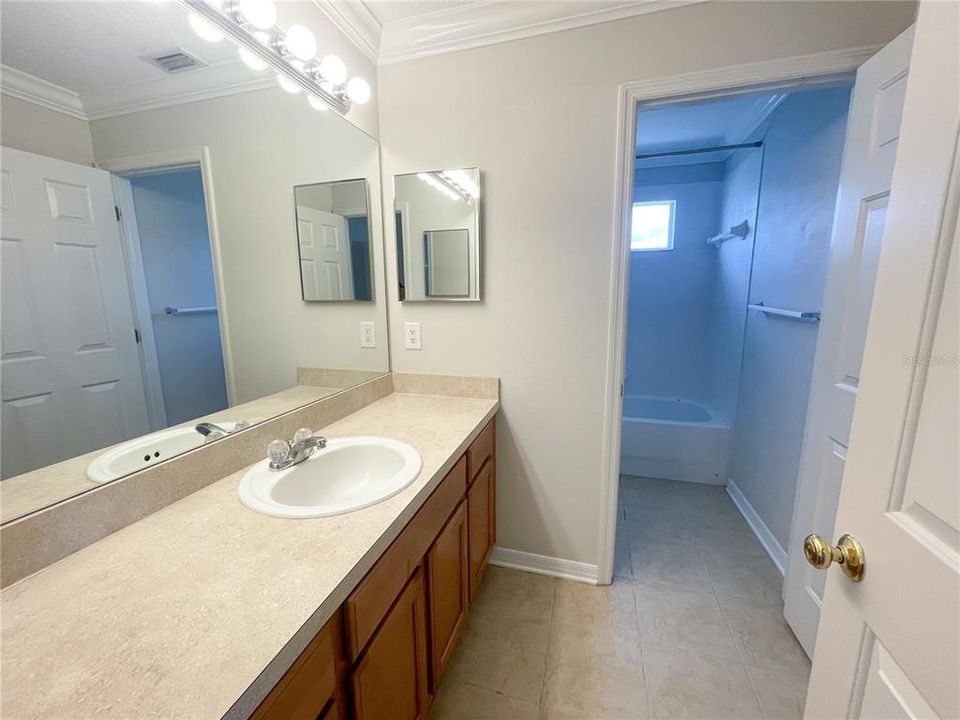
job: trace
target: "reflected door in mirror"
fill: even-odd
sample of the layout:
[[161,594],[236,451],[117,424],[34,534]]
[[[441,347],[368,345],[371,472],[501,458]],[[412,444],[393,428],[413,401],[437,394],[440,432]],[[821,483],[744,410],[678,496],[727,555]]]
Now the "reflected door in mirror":
[[371,261],[366,180],[360,179],[299,186],[294,189],[303,301],[372,301]]

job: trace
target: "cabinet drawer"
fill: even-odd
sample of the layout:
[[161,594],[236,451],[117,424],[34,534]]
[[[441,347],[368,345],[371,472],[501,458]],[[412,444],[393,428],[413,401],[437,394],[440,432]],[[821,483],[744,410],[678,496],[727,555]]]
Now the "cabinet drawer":
[[493,457],[495,445],[495,422],[492,418],[469,447],[466,454],[467,460],[467,466],[468,482],[472,482],[487,459]]
[[330,704],[336,705],[337,685],[337,659],[341,654],[338,649],[342,633],[342,617],[339,610],[311,642],[251,717],[251,720],[316,720]]
[[409,523],[347,599],[344,605],[348,656],[351,662],[356,659],[417,567],[466,492],[466,460],[462,457],[431,495]]

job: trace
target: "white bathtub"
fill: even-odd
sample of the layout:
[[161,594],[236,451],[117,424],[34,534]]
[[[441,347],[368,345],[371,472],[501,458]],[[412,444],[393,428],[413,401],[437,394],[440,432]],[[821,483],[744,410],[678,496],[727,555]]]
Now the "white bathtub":
[[708,407],[696,402],[680,399],[644,396],[624,396],[621,442],[621,474],[681,481],[721,485],[725,483],[729,456],[730,426],[714,417]]

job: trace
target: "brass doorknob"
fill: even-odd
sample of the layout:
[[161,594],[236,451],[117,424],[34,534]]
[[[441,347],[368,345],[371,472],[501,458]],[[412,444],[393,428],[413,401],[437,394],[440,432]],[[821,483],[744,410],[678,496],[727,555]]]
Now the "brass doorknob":
[[826,569],[833,563],[840,564],[843,571],[853,582],[860,582],[863,577],[865,565],[865,558],[863,550],[858,540],[849,534],[843,534],[835,547],[816,534],[811,534],[805,538],[803,546],[805,557],[812,566],[818,569]]

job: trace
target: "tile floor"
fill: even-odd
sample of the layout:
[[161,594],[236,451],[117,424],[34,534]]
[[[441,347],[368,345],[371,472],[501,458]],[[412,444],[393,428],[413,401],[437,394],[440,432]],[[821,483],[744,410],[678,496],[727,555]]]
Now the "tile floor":
[[722,488],[624,476],[622,480],[614,584],[598,587],[494,567],[489,567],[443,684],[431,708],[431,720],[627,720],[653,718],[788,720],[801,717],[810,662],[782,619],[781,578]]

